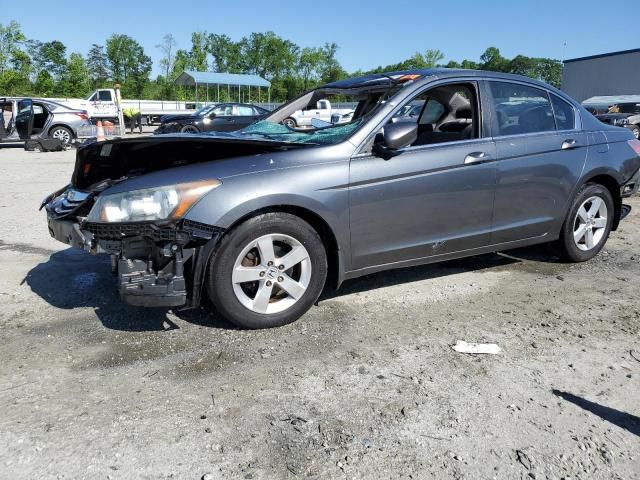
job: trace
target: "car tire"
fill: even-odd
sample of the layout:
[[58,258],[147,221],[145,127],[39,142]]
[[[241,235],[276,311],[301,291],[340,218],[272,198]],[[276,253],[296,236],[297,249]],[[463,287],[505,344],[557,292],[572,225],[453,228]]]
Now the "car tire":
[[53,139],[59,139],[62,143],[66,145],[70,143],[74,137],[73,132],[69,128],[62,126],[55,126],[49,130],[49,137]]
[[290,117],[288,118],[287,118],[283,121],[283,125],[284,125],[290,128],[295,129],[297,126],[296,120]]
[[192,125],[184,125],[180,130],[181,133],[199,133],[199,129],[196,127]]
[[640,139],[640,126],[636,125],[632,125],[630,128],[631,131],[636,139]]
[[325,284],[327,273],[327,257],[323,241],[314,228],[299,217],[285,213],[278,212],[259,215],[248,220],[234,228],[223,237],[209,265],[206,285],[210,300],[220,314],[235,325],[249,329],[258,329],[282,326],[294,322],[310,309],[320,296]]
[[563,224],[559,240],[555,245],[555,250],[563,260],[574,262],[582,262],[592,259],[602,250],[610,234],[615,214],[614,202],[610,191],[602,185],[594,183],[586,183],[578,192]]

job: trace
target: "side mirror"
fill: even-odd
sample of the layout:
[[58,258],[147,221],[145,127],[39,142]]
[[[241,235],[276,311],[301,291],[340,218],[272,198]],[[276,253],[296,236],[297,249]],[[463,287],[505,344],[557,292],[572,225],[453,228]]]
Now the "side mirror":
[[413,122],[408,122],[397,122],[388,124],[384,127],[383,131],[376,140],[373,146],[373,153],[387,160],[399,154],[399,150],[408,146],[415,142],[418,136],[418,125]]
[[216,113],[213,113],[213,112],[209,114],[208,117],[210,119],[214,119],[216,117]]

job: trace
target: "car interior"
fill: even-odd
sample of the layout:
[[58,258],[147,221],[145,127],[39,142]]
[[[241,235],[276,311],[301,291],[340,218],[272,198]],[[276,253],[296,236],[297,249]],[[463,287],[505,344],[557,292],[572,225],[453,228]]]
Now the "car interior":
[[478,138],[479,134],[478,108],[477,95],[474,86],[470,84],[454,84],[436,87],[419,95],[403,106],[397,114],[392,118],[391,122],[416,122],[418,126],[418,139],[410,146],[418,146]]
[[44,127],[46,124],[48,119],[51,114],[48,110],[44,104],[33,102],[33,110],[34,116],[32,134],[38,134],[42,132]]
[[497,118],[498,130],[500,135],[514,135],[556,130],[554,115],[548,95],[543,91],[535,88],[522,85],[498,82],[491,82],[490,86]]
[[13,107],[11,102],[0,102],[0,135],[4,136],[8,135],[11,131],[13,127],[13,115],[12,111]]

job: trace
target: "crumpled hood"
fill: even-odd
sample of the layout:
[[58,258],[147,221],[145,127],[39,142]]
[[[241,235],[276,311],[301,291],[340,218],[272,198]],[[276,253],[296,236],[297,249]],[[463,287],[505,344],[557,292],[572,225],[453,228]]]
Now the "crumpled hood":
[[113,140],[105,142],[95,142],[78,148],[72,182],[73,187],[80,190],[89,190],[105,181],[116,182],[150,173],[194,164],[241,157],[253,156],[270,152],[284,151],[292,149],[308,148],[308,145],[269,140],[258,137],[242,135],[231,132],[218,132],[214,134],[168,134],[156,136]]

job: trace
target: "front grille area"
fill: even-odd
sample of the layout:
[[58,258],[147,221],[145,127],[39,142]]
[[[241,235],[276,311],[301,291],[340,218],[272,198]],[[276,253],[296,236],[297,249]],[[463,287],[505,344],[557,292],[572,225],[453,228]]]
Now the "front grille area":
[[144,237],[152,239],[154,241],[176,241],[180,234],[174,225],[169,225],[161,227],[154,224],[146,223],[102,223],[86,222],[82,227],[94,235],[97,239],[114,240],[120,240],[127,237]]
[[177,242],[185,245],[191,238],[198,239],[210,239],[215,235],[223,231],[220,228],[201,223],[188,220],[184,220],[176,224],[170,224],[161,226],[151,223],[106,223],[86,222],[82,228],[93,234],[96,239],[109,240],[119,240],[130,237],[143,237],[148,238],[156,242]]

